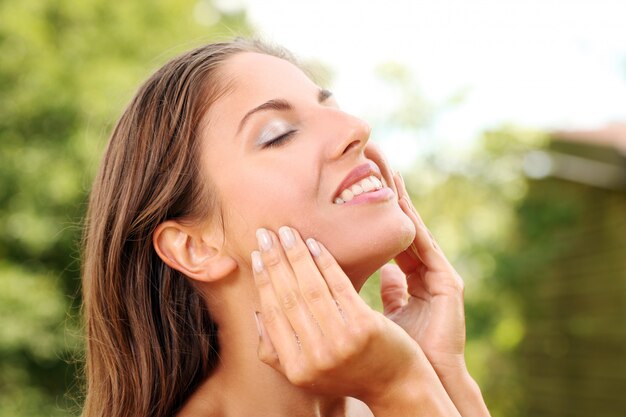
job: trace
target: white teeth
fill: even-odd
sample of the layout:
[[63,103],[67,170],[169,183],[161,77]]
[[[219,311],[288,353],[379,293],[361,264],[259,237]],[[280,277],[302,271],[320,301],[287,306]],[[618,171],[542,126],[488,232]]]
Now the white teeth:
[[367,178],[361,181],[361,186],[365,193],[373,190],[375,189],[375,185],[374,184],[370,179],[371,178]]
[[345,201],[343,202],[348,202],[352,200],[354,196],[354,195],[350,189],[345,189],[341,194],[341,199]]
[[376,190],[383,189],[384,183],[376,177],[372,175],[372,176],[365,178],[358,182],[354,184],[349,188],[343,190],[339,197],[337,197],[334,201],[335,204],[342,204],[351,201],[354,197],[364,193]]
[[354,184],[350,189],[354,195],[355,196],[362,194],[364,191],[364,190],[361,185],[357,184]]

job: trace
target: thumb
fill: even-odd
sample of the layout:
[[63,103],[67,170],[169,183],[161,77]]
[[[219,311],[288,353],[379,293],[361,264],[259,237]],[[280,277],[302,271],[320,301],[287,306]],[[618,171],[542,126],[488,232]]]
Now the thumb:
[[388,315],[393,313],[404,306],[407,302],[407,284],[405,275],[397,265],[393,264],[386,264],[381,269],[380,291],[385,315]]

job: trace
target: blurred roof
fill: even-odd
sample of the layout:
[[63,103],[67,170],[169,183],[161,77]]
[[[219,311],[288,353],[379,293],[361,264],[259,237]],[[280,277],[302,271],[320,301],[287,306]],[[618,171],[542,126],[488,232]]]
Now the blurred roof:
[[555,131],[551,133],[552,140],[547,149],[539,149],[528,153],[524,160],[523,167],[527,176],[536,179],[551,177],[574,182],[598,188],[626,191],[626,123],[613,123],[599,129],[579,130],[567,130]]
[[626,122],[616,122],[597,129],[581,130],[559,130],[552,132],[553,139],[571,142],[577,142],[583,144],[610,147],[615,149],[622,154],[626,155]]

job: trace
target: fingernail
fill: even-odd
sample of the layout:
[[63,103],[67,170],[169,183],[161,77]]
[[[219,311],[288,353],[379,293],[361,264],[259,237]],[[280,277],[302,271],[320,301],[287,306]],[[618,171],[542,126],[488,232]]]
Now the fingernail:
[[282,244],[285,249],[290,249],[294,246],[295,242],[295,236],[293,232],[290,227],[286,226],[282,226],[279,230],[279,234],[280,240]]
[[260,249],[264,251],[269,251],[272,247],[272,239],[269,233],[266,229],[262,228],[258,228],[256,232],[256,235]]
[[307,248],[308,246],[309,250],[314,257],[317,257],[322,253],[318,244],[313,238],[310,238],[306,240]]
[[259,314],[260,314],[259,312],[255,311],[254,316],[259,338],[262,338],[263,334],[262,326],[260,322]]
[[262,272],[264,268],[264,265],[259,251],[253,251],[251,254],[252,265],[255,272],[258,273]]

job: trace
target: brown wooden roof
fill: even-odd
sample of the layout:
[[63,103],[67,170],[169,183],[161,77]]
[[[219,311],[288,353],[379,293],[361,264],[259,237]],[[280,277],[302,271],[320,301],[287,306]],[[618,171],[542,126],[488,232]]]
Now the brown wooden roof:
[[626,122],[616,122],[597,129],[579,130],[558,130],[551,133],[555,140],[577,142],[592,145],[606,146],[614,148],[626,156]]

